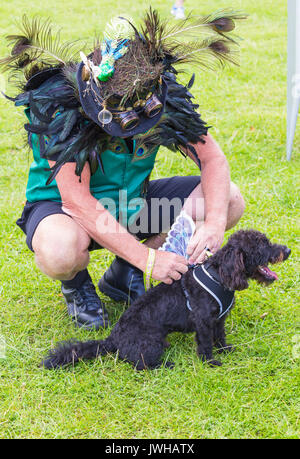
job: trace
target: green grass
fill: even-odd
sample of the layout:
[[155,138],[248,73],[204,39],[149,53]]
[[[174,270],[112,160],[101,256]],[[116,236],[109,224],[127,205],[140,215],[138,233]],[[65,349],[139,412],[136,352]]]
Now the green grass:
[[[164,356],[176,363],[174,370],[135,372],[130,365],[109,356],[93,362],[81,363],[74,369],[47,372],[38,366],[41,358],[56,341],[68,338],[87,339],[106,336],[109,332],[91,332],[75,330],[67,315],[59,284],[45,277],[35,266],[32,253],[26,248],[23,234],[15,224],[25,201],[25,189],[30,157],[23,147],[24,140],[20,130],[25,116],[8,102],[0,98],[0,205],[1,243],[0,266],[0,336],[6,340],[6,358],[0,360],[0,437],[11,438],[297,438],[299,431],[299,360],[296,349],[300,339],[297,291],[297,240],[299,233],[297,202],[299,179],[299,129],[296,136],[292,162],[285,161],[286,90],[286,2],[282,0],[258,2],[247,0],[212,0],[207,7],[202,2],[199,13],[230,6],[249,12],[249,19],[238,29],[244,39],[241,43],[241,66],[214,73],[197,71],[194,93],[200,105],[203,118],[213,126],[212,132],[226,154],[230,164],[232,177],[243,193],[248,208],[237,228],[255,228],[265,232],[273,240],[287,245],[293,250],[290,259],[278,268],[279,281],[268,289],[252,284],[249,289],[237,294],[237,303],[226,324],[228,338],[237,348],[234,354],[222,357],[223,366],[214,370],[197,359],[193,335],[170,335],[171,346]],[[45,3],[2,0],[0,7],[0,30],[4,35],[16,31],[13,22],[25,12],[50,17],[63,29],[63,38],[89,37],[115,13],[124,12],[136,17],[146,2],[133,2],[87,0],[83,2],[49,0]],[[197,170],[193,163],[162,149],[153,173],[153,178],[177,174],[195,174]],[[92,253],[90,271],[96,283],[113,257],[106,251]],[[125,307],[104,298],[114,324]],[[172,2],[153,0],[152,5],[168,16]],[[197,0],[185,1],[186,8],[197,10]],[[5,54],[5,42],[0,40],[0,55]]]

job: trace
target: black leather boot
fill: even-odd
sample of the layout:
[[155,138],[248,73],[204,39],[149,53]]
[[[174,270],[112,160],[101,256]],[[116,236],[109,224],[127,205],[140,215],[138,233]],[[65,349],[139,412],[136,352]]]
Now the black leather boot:
[[129,305],[139,297],[145,293],[144,281],[143,276],[143,272],[119,257],[116,257],[109,268],[104,274],[100,280],[98,286],[100,291],[114,300],[120,302],[124,301]]
[[67,305],[68,312],[76,326],[87,329],[96,328],[94,329],[104,328],[110,326],[108,318],[108,314],[105,308],[97,294],[91,279],[87,279],[79,288],[66,287],[63,283],[61,289]]

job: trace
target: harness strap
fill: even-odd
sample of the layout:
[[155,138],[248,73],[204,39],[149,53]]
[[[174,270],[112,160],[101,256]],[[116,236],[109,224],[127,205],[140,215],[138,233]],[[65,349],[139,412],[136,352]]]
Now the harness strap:
[[191,307],[189,299],[189,295],[186,288],[185,289],[184,280],[184,276],[182,276],[181,279],[181,284],[182,290],[185,296],[186,300],[186,305],[189,310],[192,311],[192,307]]
[[[231,308],[233,306],[234,298],[234,292],[226,288],[215,279],[213,275],[208,272],[207,267],[202,264],[197,266],[193,268],[193,276],[197,283],[203,287],[217,302],[219,306],[219,313],[218,320],[222,318]],[[181,278],[181,284],[184,295],[185,295],[187,308],[192,312],[192,308],[190,304],[189,295],[187,290],[184,284],[183,275]],[[217,274],[215,273],[215,274],[217,278]]]

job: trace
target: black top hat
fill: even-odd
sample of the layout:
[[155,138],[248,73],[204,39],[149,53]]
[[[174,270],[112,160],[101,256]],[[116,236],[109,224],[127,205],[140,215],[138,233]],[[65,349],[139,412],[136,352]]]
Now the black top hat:
[[101,96],[101,88],[92,74],[87,81],[83,78],[84,62],[80,62],[76,75],[81,105],[86,115],[103,129],[104,131],[113,136],[127,138],[142,133],[146,132],[159,122],[164,110],[168,87],[163,75],[157,84],[155,90],[148,94],[148,99],[143,100],[137,107],[133,107],[133,103],[130,100],[126,102],[126,107],[120,109],[120,107],[110,107],[107,103]]

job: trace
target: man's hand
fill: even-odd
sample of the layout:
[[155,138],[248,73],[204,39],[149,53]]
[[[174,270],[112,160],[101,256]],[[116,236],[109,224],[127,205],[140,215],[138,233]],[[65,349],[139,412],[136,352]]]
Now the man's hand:
[[190,256],[189,261],[190,264],[202,263],[205,259],[206,253],[206,247],[214,254],[220,248],[224,238],[224,234],[225,230],[224,226],[213,224],[207,223],[203,223],[196,231],[189,244],[187,250],[187,254]]
[[188,270],[188,260],[181,256],[174,253],[156,250],[156,254],[155,261],[152,273],[152,278],[156,280],[161,281],[167,284],[172,284],[173,280],[179,280],[182,274],[186,273]]

